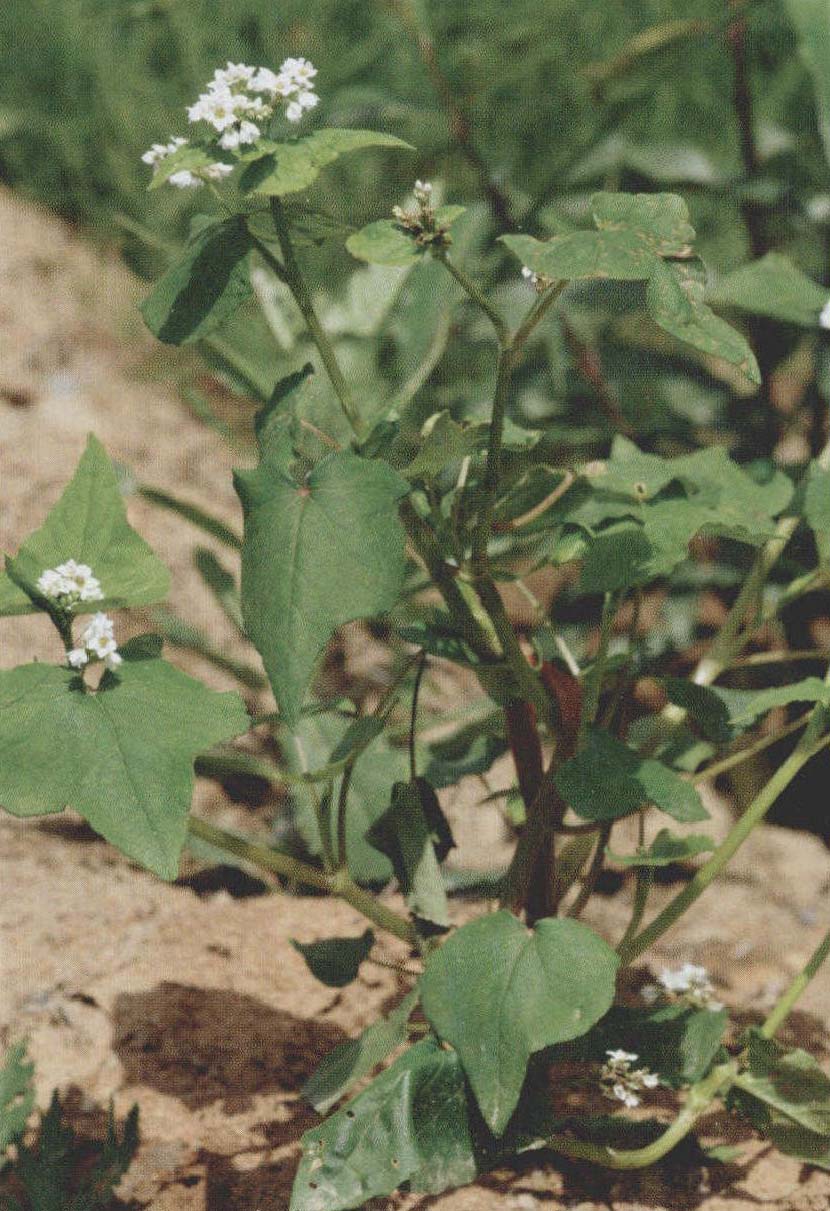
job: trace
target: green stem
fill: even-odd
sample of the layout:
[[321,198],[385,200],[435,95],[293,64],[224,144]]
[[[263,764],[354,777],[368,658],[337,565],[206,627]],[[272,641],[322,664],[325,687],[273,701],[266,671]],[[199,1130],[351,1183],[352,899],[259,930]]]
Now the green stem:
[[592,861],[583,881],[577,897],[567,913],[568,918],[578,919],[592,896],[604,865],[606,847],[609,843],[612,830],[613,822],[607,822],[600,828]]
[[361,434],[362,424],[358,408],[339,365],[333,348],[317,316],[310,293],[296,257],[287,217],[279,198],[273,196],[270,200],[271,215],[284,260],[281,265],[263,243],[254,239],[259,252],[270,266],[288,285],[312,337],[347,420],[357,436]]
[[795,978],[774,1007],[761,1027],[760,1033],[767,1038],[772,1038],[781,1026],[830,953],[830,931],[828,931],[811,956],[804,968]]
[[717,778],[743,762],[752,758],[778,742],[806,725],[810,717],[809,711],[800,717],[781,729],[756,741],[696,772],[689,780],[695,784]]
[[616,1170],[631,1170],[647,1167],[660,1160],[688,1135],[702,1115],[706,1112],[717,1097],[722,1095],[733,1082],[738,1072],[738,1065],[734,1060],[716,1067],[704,1080],[690,1089],[685,1102],[677,1117],[654,1142],[638,1149],[622,1150],[606,1145],[575,1140],[565,1135],[553,1135],[545,1139],[545,1145],[559,1153],[572,1158],[588,1160]]
[[372,894],[355,884],[347,872],[341,870],[327,873],[287,854],[244,839],[195,817],[189,817],[188,828],[191,835],[217,848],[235,855],[260,868],[297,883],[304,884],[325,892],[339,896],[376,925],[404,941],[414,944],[417,939],[414,929],[407,920],[377,900]]
[[609,592],[605,594],[600,625],[598,650],[592,666],[587,675],[579,733],[578,746],[583,743],[589,727],[594,723],[598,709],[604,678],[611,636],[616,610],[617,595]]
[[635,935],[639,929],[643,919],[653,879],[653,870],[642,867],[637,870],[634,899],[631,919],[621,941],[618,950],[624,948]]
[[752,831],[764,818],[779,797],[800,771],[828,741],[830,737],[817,738],[825,717],[823,706],[814,708],[807,731],[789,758],[783,763],[756,797],[709,860],[699,869],[691,881],[657,916],[642,932],[620,944],[618,951],[623,964],[629,964],[664,934],[707,889],[728,863]]
[[410,777],[413,782],[417,779],[417,755],[416,751],[418,706],[421,687],[427,664],[427,652],[421,651],[419,658],[419,662],[412,694],[408,742]]
[[473,280],[458,266],[451,260],[446,249],[442,248],[435,251],[436,258],[447,270],[459,284],[468,296],[485,314],[493,325],[500,348],[506,348],[510,341],[510,329],[502,317],[489,301],[484,293]]
[[780,557],[799,524],[799,517],[785,517],[778,522],[775,536],[767,541],[757,554],[752,567],[724,623],[706,655],[699,664],[693,676],[694,684],[710,686],[738,654],[745,644],[748,629],[752,627],[758,616],[760,600],[764,585],[771,570]]

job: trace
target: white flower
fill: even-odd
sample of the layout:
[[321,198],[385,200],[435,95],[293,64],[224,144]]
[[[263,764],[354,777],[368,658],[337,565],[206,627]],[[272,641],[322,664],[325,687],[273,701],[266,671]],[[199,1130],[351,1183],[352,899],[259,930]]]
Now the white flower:
[[650,1005],[656,1003],[662,994],[661,988],[657,985],[653,983],[649,983],[640,988],[640,995],[643,1001]]
[[85,648],[76,648],[67,652],[67,661],[70,666],[75,669],[80,669],[88,663],[88,656]]
[[660,1081],[659,1076],[645,1068],[632,1069],[632,1065],[638,1060],[637,1054],[620,1049],[610,1049],[605,1052],[608,1058],[600,1073],[600,1087],[606,1097],[621,1101],[627,1108],[635,1108],[641,1104],[641,1094],[643,1090],[656,1088]]
[[204,177],[209,180],[222,180],[234,171],[234,165],[221,162],[215,162],[208,165],[201,170]]
[[638,1057],[637,1053],[630,1053],[624,1050],[619,1049],[615,1050],[607,1050],[606,1054],[612,1063],[632,1064],[636,1062]]
[[149,150],[142,155],[141,161],[151,166],[155,167],[170,155],[187,144],[186,138],[176,137],[166,144],[153,144]]
[[213,91],[202,94],[196,103],[187,109],[189,122],[205,121],[218,131],[222,132],[237,122],[240,108],[244,108],[244,97],[223,87],[218,87]]
[[825,329],[830,329],[830,299],[829,297],[821,311],[819,317],[819,325]]
[[297,102],[302,110],[309,110],[315,107],[319,102],[319,96],[311,90],[304,90],[297,95]]
[[303,108],[298,101],[290,101],[286,108],[285,115],[288,121],[293,122],[299,121],[303,115]]
[[[267,68],[259,68],[259,69],[249,83],[250,90],[257,93],[267,93],[274,95],[278,92],[280,87],[279,78],[273,71]],[[286,83],[291,83],[289,82],[286,77]]]
[[240,146],[254,143],[259,137],[261,133],[260,128],[253,122],[243,120],[238,127],[234,127],[224,132],[219,141],[219,146],[226,150],[235,150]]
[[101,600],[104,596],[100,582],[94,575],[90,567],[71,559],[54,568],[44,570],[37,582],[38,589],[48,598],[59,601],[65,608],[71,608],[80,601],[90,601]]
[[123,660],[120,654],[115,650],[113,650],[104,657],[104,661],[105,667],[112,672],[122,664]]
[[714,996],[715,990],[707,971],[704,967],[690,963],[685,963],[680,968],[674,969],[663,968],[658,977],[659,984],[664,992],[672,996],[684,999],[694,1006],[715,1011],[724,1007]]
[[522,277],[526,279],[530,284],[535,286],[538,280],[538,276],[532,269],[527,266],[523,266],[521,271]]
[[429,182],[424,182],[420,180],[415,180],[414,191],[416,194],[421,193],[428,195],[433,192],[433,185]]
[[200,179],[190,171],[182,170],[170,175],[168,182],[175,187],[184,189],[193,188],[201,184]]
[[299,86],[305,86],[313,80],[317,73],[317,69],[307,60],[302,58],[286,58],[280,68],[280,74],[284,75]]
[[641,1103],[641,1099],[623,1084],[617,1083],[612,1088],[613,1096],[624,1103],[628,1108],[637,1108]]
[[241,64],[234,64],[228,61],[225,69],[217,69],[212,80],[208,85],[209,89],[231,87],[236,84],[243,84],[249,86],[257,72],[257,68]]

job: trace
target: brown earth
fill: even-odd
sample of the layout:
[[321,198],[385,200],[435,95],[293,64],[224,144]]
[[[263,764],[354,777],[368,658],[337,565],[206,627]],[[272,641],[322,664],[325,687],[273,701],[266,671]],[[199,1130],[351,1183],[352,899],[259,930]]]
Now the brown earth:
[[[326,900],[265,895],[234,899],[226,892],[165,885],[131,866],[70,816],[34,823],[4,818],[0,824],[3,879],[0,911],[0,1044],[29,1037],[41,1106],[59,1087],[79,1133],[99,1133],[111,1097],[119,1118],[137,1101],[141,1111],[141,1149],[118,1194],[129,1206],[157,1211],[280,1211],[287,1207],[300,1133],[316,1120],[297,1092],[322,1055],[400,997],[404,977],[386,967],[366,963],[356,984],[338,993],[316,983],[288,942],[354,932],[362,925],[353,909]],[[181,494],[239,524],[228,470],[241,457],[186,412],[173,389],[145,374],[151,347],[133,314],[138,288],[118,264],[97,254],[54,220],[0,193],[0,338],[1,546],[12,551],[55,499],[78,459],[89,429],[142,479]],[[647,1173],[618,1176],[538,1155],[464,1190],[432,1198],[401,1196],[375,1205],[412,1211],[748,1211],[824,1211],[830,1204],[830,1176],[778,1155],[721,1115],[705,1123],[706,1141],[727,1137],[741,1142],[741,1159],[729,1165],[706,1162],[690,1147]],[[752,838],[691,921],[677,926],[649,958],[654,966],[691,960],[710,968],[721,996],[741,1021],[758,1020],[830,924],[830,854],[816,838],[770,827]],[[190,559],[196,533],[135,497],[129,503],[131,519],[174,571],[173,603],[227,649],[245,656],[244,646],[207,600]],[[830,973],[824,972],[809,989],[784,1033],[826,1061],[830,1055]],[[455,810],[466,865],[491,859],[506,842],[495,814],[466,805],[476,789],[470,783]],[[0,632],[0,667],[56,652],[41,622],[8,620]],[[241,824],[245,812],[208,783],[198,783],[197,808],[226,824]],[[617,937],[627,904],[626,891],[597,901],[592,920],[608,937]],[[202,660],[173,657],[218,688],[233,683]],[[726,827],[728,807],[713,799],[718,828]],[[352,636],[355,660],[368,658],[363,641]]]

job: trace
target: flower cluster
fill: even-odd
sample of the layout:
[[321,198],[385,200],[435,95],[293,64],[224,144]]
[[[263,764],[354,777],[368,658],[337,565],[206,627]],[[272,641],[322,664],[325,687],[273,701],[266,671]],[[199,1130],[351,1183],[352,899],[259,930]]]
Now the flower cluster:
[[628,1108],[635,1108],[641,1104],[643,1090],[653,1089],[659,1085],[659,1076],[644,1068],[633,1069],[632,1065],[638,1061],[638,1054],[617,1049],[605,1051],[608,1058],[601,1071],[600,1082],[603,1094],[609,1098],[619,1100]]
[[723,1008],[723,1004],[714,997],[715,989],[705,968],[691,963],[686,963],[677,969],[664,968],[658,976],[656,984],[648,984],[643,987],[640,994],[648,1003],[654,1003],[663,996],[675,1000],[681,999],[695,1007],[716,1011]]
[[42,594],[65,610],[70,610],[79,603],[101,600],[104,596],[100,582],[93,574],[90,567],[71,559],[53,568],[44,570],[37,582],[37,587]]
[[67,659],[70,666],[75,669],[81,669],[92,660],[102,660],[107,668],[112,671],[122,663],[122,658],[118,652],[114,634],[114,624],[107,614],[99,612],[93,616],[80,635],[80,646],[67,652]]
[[[184,168],[171,174],[168,179],[171,184],[180,188],[194,187],[205,181],[223,180],[236,166],[221,159],[221,152],[237,152],[256,142],[263,133],[263,123],[272,117],[278,105],[284,103],[284,113],[289,122],[298,122],[305,112],[315,107],[320,99],[312,86],[317,69],[305,58],[286,58],[277,74],[268,68],[228,62],[225,68],[218,69],[196,102],[187,108],[188,120],[194,124],[205,123],[210,129],[210,145],[218,158],[204,165]],[[188,145],[187,139],[176,137],[167,144],[154,144],[141,158],[154,169],[165,159]]]

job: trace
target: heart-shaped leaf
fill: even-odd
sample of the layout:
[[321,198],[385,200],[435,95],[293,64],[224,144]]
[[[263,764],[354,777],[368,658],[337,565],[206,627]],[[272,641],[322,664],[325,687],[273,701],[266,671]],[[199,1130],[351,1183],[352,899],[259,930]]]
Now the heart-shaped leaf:
[[483,1115],[493,1134],[502,1135],[517,1104],[531,1054],[542,1049],[583,1035],[610,1009],[614,996],[618,956],[597,934],[581,923],[565,919],[543,919],[531,931],[507,911],[484,916],[462,927],[428,958],[420,986],[423,1011],[438,1035],[457,1050]]

